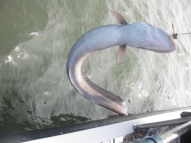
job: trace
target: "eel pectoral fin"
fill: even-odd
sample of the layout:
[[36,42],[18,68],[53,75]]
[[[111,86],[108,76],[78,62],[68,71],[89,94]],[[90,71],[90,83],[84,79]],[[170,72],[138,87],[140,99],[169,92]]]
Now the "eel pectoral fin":
[[117,64],[119,64],[123,58],[125,54],[126,49],[126,45],[120,45],[116,51],[115,54],[117,62]]
[[128,24],[124,17],[120,14],[114,11],[110,10],[109,11],[110,15],[114,21],[117,21],[115,22],[122,24],[126,24],[124,25]]

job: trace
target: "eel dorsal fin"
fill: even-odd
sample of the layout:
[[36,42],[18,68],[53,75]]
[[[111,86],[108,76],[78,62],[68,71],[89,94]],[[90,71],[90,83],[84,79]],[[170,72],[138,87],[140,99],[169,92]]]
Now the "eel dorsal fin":
[[124,17],[120,14],[114,11],[110,10],[109,11],[110,15],[114,21],[118,22],[116,23],[124,24],[124,25],[128,24]]

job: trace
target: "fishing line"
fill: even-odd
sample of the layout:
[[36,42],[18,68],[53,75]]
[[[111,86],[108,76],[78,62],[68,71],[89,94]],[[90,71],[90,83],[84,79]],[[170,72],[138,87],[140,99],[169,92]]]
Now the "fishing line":
[[183,33],[174,33],[174,25],[172,23],[173,35],[172,33],[173,39],[177,39],[179,35],[182,35],[191,34],[191,32]]

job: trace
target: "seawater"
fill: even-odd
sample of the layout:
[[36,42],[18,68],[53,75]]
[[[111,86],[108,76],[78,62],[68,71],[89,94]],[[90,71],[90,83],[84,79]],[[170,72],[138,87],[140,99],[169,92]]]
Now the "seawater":
[[[108,0],[104,1],[96,0],[92,1],[84,0],[48,0],[34,1],[16,0],[12,1],[2,0],[0,3],[0,103],[0,134],[65,125],[106,118],[106,117],[115,113],[92,103],[77,93],[69,81],[66,72],[66,64],[68,53],[75,42],[86,32],[96,27],[111,24],[115,24],[109,14],[110,9],[118,12],[124,16],[129,23],[141,21],[147,22],[172,33],[172,24],[174,24],[175,32],[188,32],[191,28],[190,17],[191,9],[191,5],[189,0],[178,1],[164,0],[159,1],[155,0],[139,1],[141,0],[112,1]],[[179,36],[176,42],[177,50],[171,53],[166,54],[162,54],[131,47],[127,47],[126,56],[118,66],[115,57],[115,51],[117,47],[110,48],[97,52],[88,58],[82,66],[87,75],[93,82],[124,99],[128,107],[128,113],[131,114],[149,112],[158,110],[189,106],[191,105],[191,55],[190,43],[191,39],[189,35]]]

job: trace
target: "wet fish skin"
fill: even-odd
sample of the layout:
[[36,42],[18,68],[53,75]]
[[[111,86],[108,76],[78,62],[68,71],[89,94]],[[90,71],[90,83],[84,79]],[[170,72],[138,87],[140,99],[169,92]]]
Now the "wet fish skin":
[[108,25],[99,27],[89,31],[80,37],[73,46],[68,56],[66,67],[68,76],[72,84],[76,89],[79,93],[89,100],[97,104],[113,111],[121,115],[127,115],[127,108],[126,104],[124,100],[118,96],[100,87],[92,82],[86,77],[81,69],[84,60],[95,51],[102,50],[111,47],[120,45],[117,52],[116,51],[116,56],[118,63],[122,60],[126,47],[129,46],[148,50],[156,52],[164,53],[173,52],[176,48],[172,36],[163,30],[152,25],[144,22],[136,22],[129,25],[124,18],[118,13],[110,10],[110,15],[115,17],[115,19],[122,25]]

